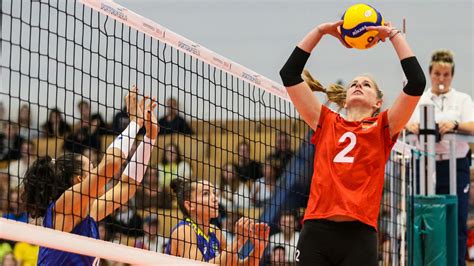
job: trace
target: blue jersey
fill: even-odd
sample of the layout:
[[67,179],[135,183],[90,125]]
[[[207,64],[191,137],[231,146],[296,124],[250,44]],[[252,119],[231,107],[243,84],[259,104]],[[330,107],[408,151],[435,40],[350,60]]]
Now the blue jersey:
[[[171,233],[175,230],[180,226],[185,225],[189,225],[193,229],[197,236],[197,242],[198,248],[202,255],[204,260],[207,262],[212,259],[219,255],[220,251],[220,243],[214,231],[211,227],[209,230],[209,234],[205,235],[203,231],[190,219],[186,218],[184,221],[180,221],[174,228]],[[171,240],[167,243],[165,253],[170,254],[171,249],[170,244],[171,246]]]
[[[98,260],[94,257],[77,254],[48,248],[44,247],[40,247],[38,257],[38,265],[73,265],[77,266],[88,265],[86,266],[94,265],[98,265]],[[82,220],[79,224],[75,226],[71,233],[92,238],[99,239],[99,235],[97,222],[95,221],[88,215],[87,217]],[[44,227],[55,229],[53,227],[53,216],[54,202],[48,206],[43,222]]]

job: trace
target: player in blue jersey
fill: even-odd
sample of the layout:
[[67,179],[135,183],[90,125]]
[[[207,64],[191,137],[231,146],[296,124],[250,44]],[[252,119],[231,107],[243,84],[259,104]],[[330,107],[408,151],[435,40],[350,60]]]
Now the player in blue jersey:
[[[146,170],[152,149],[159,130],[154,111],[157,105],[154,99],[146,103],[148,97],[144,97],[137,105],[137,92],[135,87],[130,92],[125,98],[131,121],[127,128],[114,141],[107,149],[105,156],[96,168],[91,165],[88,158],[79,154],[68,153],[55,160],[48,156],[37,159],[27,172],[24,179],[22,199],[32,217],[43,217],[43,226],[53,229],[98,239],[99,237],[97,223],[129,200],[135,193],[136,187],[141,181]],[[38,258],[38,265],[98,265],[98,258],[76,254],[44,247],[40,247]],[[112,188],[105,192],[105,186],[110,179],[119,173],[139,130],[145,124],[146,134],[124,171],[119,182]]]
[[[234,233],[237,235],[231,247],[227,247],[226,240],[220,229],[210,223],[210,220],[218,216],[218,199],[215,192],[215,189],[211,183],[205,180],[184,180],[179,178],[172,181],[171,187],[176,194],[178,205],[184,216],[184,218],[172,231],[165,253],[186,258],[222,265],[258,265],[265,249],[268,243],[269,235],[269,227],[264,223],[255,223],[251,220],[247,218],[241,218],[235,225]],[[254,248],[250,255],[245,259],[239,259],[238,252],[247,240],[253,244]]]

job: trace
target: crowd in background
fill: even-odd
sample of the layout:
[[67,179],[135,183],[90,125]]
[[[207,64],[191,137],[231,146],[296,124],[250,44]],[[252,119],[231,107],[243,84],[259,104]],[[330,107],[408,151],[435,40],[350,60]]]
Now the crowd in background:
[[[6,218],[27,223],[42,224],[41,219],[33,219],[24,211],[19,197],[22,179],[29,166],[37,159],[37,149],[35,140],[39,138],[64,139],[63,152],[72,152],[86,155],[94,165],[100,161],[103,136],[120,134],[129,123],[128,115],[124,109],[117,112],[112,122],[108,125],[99,113],[93,113],[90,102],[83,100],[77,104],[78,115],[72,124],[67,123],[63,112],[58,108],[49,109],[47,121],[41,125],[36,124],[28,103],[20,105],[17,121],[10,121],[4,105],[0,102],[0,160],[3,164],[0,170],[0,215]],[[150,209],[171,209],[176,208],[170,186],[171,181],[176,178],[193,178],[193,170],[190,162],[183,157],[179,147],[176,143],[167,143],[161,148],[163,153],[158,164],[149,166],[142,183],[133,199],[99,224],[100,239],[104,240],[163,253],[167,240],[162,233],[157,229],[161,227],[157,214],[152,212],[144,215],[139,211]],[[295,154],[291,149],[290,136],[284,132],[279,132],[276,137],[273,151],[265,156],[265,162],[259,162],[251,158],[251,145],[244,140],[237,145],[238,160],[234,162],[230,161],[223,164],[220,173],[220,181],[218,189],[220,216],[212,222],[222,228],[228,242],[233,240],[233,225],[240,217],[239,210],[263,207],[275,193],[277,180],[282,174],[285,167]],[[270,239],[270,247],[266,254],[268,263],[276,265],[292,265],[300,226],[300,215],[297,210],[282,212],[279,224]],[[36,265],[38,247],[27,243],[0,240],[0,261],[9,266],[8,261],[15,261],[20,265]],[[169,134],[193,134],[193,129],[180,114],[177,101],[169,98],[166,103],[167,107],[165,115],[159,119],[160,135]]]

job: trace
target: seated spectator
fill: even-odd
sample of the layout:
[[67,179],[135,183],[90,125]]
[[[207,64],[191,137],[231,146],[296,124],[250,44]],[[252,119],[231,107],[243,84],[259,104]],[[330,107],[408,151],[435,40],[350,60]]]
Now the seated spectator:
[[239,182],[239,186],[236,193],[233,194],[233,198],[232,201],[234,210],[232,211],[237,211],[240,207],[240,209],[244,209],[253,208],[254,206],[254,202],[251,193],[254,183],[251,179],[246,181],[241,181]]
[[225,237],[227,242],[227,246],[231,246],[235,238],[234,225],[241,217],[236,213],[229,212],[223,220],[222,223],[222,233],[224,237]]
[[243,141],[238,144],[238,159],[236,167],[236,171],[241,181],[254,180],[258,179],[258,178],[262,177],[262,172],[260,163],[250,159],[250,147],[249,143]]
[[87,148],[83,150],[82,155],[83,155],[90,159],[89,160],[92,165],[92,166],[97,167],[102,158],[101,157],[98,150],[91,148]]
[[240,181],[235,171],[235,166],[231,163],[227,163],[222,166],[220,177],[220,198],[219,196],[220,201],[219,203],[229,212],[233,212],[233,197],[238,191]]
[[15,258],[13,253],[11,251],[7,253],[2,257],[2,259],[0,265],[5,266],[17,266],[21,265]]
[[286,263],[285,255],[286,253],[285,247],[280,245],[277,245],[272,248],[270,259],[271,263],[270,265],[275,266],[284,266]]
[[33,140],[33,139],[37,138],[38,134],[39,134],[38,129],[37,123],[33,122],[32,118],[31,117],[31,111],[29,105],[30,104],[22,104],[19,110],[18,122],[19,128],[19,135],[25,139]]
[[193,134],[192,128],[187,124],[186,120],[179,115],[179,107],[177,101],[173,98],[169,98],[166,102],[167,106],[166,113],[164,117],[160,118],[158,122],[161,128],[160,130],[160,134],[170,134],[174,133],[189,134]]
[[[12,251],[13,251],[12,247],[9,242],[6,242],[5,240],[1,240],[3,241],[0,241],[0,261],[3,261],[5,256],[9,254],[12,254],[13,256]],[[4,265],[2,264],[0,263],[0,265]]]
[[30,141],[22,141],[20,148],[20,154],[21,158],[19,160],[11,161],[6,169],[0,170],[8,173],[10,178],[9,184],[11,188],[15,188],[19,186],[25,174],[29,167],[36,159],[36,155],[35,144]]
[[121,133],[127,127],[130,122],[130,119],[128,114],[126,110],[126,108],[124,108],[117,113],[116,113],[113,119],[112,128],[113,133],[117,135]]
[[3,132],[7,120],[6,115],[4,103],[0,101],[0,132]]
[[275,150],[267,156],[267,159],[275,161],[277,164],[275,165],[276,169],[276,173],[275,174],[278,179],[283,172],[286,166],[291,159],[294,155],[294,153],[291,149],[291,140],[289,135],[285,132],[279,132],[276,137]]
[[162,236],[158,235],[159,221],[155,214],[152,214],[144,219],[144,226],[143,224],[144,236],[142,246],[142,248],[152,251],[162,253],[164,252],[164,247],[166,243],[166,239]]
[[106,132],[105,128],[105,124],[102,118],[99,114],[94,114],[87,123],[88,124],[83,124],[81,128],[77,131],[67,138],[64,144],[64,150],[75,153],[83,153],[85,149],[89,148],[94,150],[99,151],[101,147],[101,136]]
[[136,237],[143,236],[143,221],[134,208],[128,206],[128,205],[124,205],[113,214],[113,219],[111,225],[111,229],[114,233],[117,233],[131,237]]
[[143,179],[142,185],[137,188],[135,199],[137,208],[140,209],[156,208],[165,209],[170,209],[172,206],[171,196],[169,193],[169,191],[165,192],[163,186],[159,185],[158,174],[158,169],[153,167],[148,167]]
[[106,223],[103,221],[99,222],[98,225],[99,239],[104,241],[108,241],[108,236]]
[[50,110],[50,111],[47,122],[42,126],[43,133],[45,137],[64,137],[68,135],[71,131],[71,127],[70,126],[64,119],[59,109],[55,108],[54,108]]
[[28,223],[28,214],[22,210],[19,197],[18,189],[10,189],[9,193],[9,199],[7,205],[7,212],[2,215],[2,217],[8,219],[21,222]]
[[26,266],[36,266],[37,264],[38,258],[39,246],[34,245],[24,242],[17,242],[15,245],[13,252],[15,259],[18,261],[19,265]]
[[79,117],[74,117],[76,120],[74,126],[73,131],[76,131],[84,127],[89,127],[89,125],[91,118],[91,113],[92,113],[90,104],[89,102],[85,100],[81,100],[77,105],[77,106],[79,110]]
[[281,214],[280,219],[280,223],[279,227],[281,232],[274,235],[270,236],[270,246],[272,250],[277,246],[285,246],[285,262],[295,262],[295,256],[296,248],[299,238],[300,233],[296,231],[296,227],[297,219],[296,215],[290,211],[286,211]]
[[264,165],[263,177],[255,181],[250,192],[251,198],[255,207],[261,207],[267,202],[271,199],[274,194],[275,189],[276,185],[276,168],[274,167],[275,161],[267,161]]
[[21,144],[24,140],[24,138],[20,136],[19,131],[18,125],[13,123],[8,123],[5,132],[3,133],[0,132],[0,160],[17,160],[21,158],[20,147],[21,149]]
[[158,166],[158,182],[159,188],[163,189],[162,191],[164,199],[171,199],[171,192],[170,185],[173,180],[177,178],[190,179],[192,175],[192,170],[191,166],[187,161],[183,160],[179,147],[175,144],[169,143],[164,146],[164,150],[161,163]]
[[2,215],[7,212],[7,206],[9,191],[9,181],[10,177],[9,177],[8,173],[4,172],[0,172],[0,215]]

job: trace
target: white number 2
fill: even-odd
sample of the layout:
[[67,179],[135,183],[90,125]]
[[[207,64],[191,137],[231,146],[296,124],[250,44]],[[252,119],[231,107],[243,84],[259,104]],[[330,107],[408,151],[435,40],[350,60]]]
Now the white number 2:
[[333,161],[337,163],[353,163],[354,161],[354,157],[345,156],[355,147],[357,140],[356,135],[351,132],[347,132],[343,134],[339,140],[340,143],[345,141],[348,137],[350,140],[350,142],[348,146],[347,146],[341,151],[336,155]]

